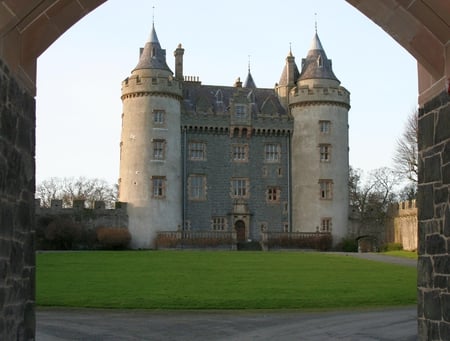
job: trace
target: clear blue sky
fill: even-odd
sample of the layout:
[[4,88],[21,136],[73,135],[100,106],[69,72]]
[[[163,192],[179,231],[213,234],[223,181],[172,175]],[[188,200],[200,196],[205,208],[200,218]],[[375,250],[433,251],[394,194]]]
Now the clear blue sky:
[[391,166],[396,140],[402,133],[407,116],[417,107],[417,62],[385,32],[343,0],[286,0],[275,2],[266,0],[228,1],[224,2],[169,0],[109,0],[74,26],[55,42],[38,60],[37,103],[37,182],[53,177],[75,177],[82,176],[100,178],[114,184],[119,176],[119,150],[122,106],[120,98],[121,81],[128,76],[137,63],[139,50],[145,43],[151,31],[153,7],[155,5],[155,26],[161,46],[166,49],[168,65],[174,70],[173,52],[180,42],[185,49],[184,75],[199,77],[203,84],[232,85],[237,77],[245,80],[250,55],[252,75],[258,87],[271,88],[278,82],[291,44],[297,64],[301,68],[301,59],[306,56],[314,33],[315,17],[317,12],[318,33],[328,57],[332,59],[335,74],[351,93],[351,109],[349,113],[350,137],[350,165],[367,171],[384,166]]

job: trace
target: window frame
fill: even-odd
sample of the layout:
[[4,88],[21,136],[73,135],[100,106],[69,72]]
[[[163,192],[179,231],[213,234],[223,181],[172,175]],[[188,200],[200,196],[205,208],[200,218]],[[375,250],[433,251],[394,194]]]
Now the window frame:
[[159,109],[154,109],[152,113],[152,120],[154,125],[157,126],[161,127],[165,126],[166,122],[166,114],[165,110]]
[[249,198],[250,193],[250,185],[249,178],[242,178],[238,177],[240,178],[232,178],[231,181],[231,197],[236,199],[243,198],[245,198],[243,199]]
[[152,160],[159,161],[164,161],[166,156],[166,140],[162,139],[153,139],[152,142]]
[[329,120],[319,120],[319,130],[320,134],[325,135],[326,135],[330,134],[331,130],[331,121]]
[[[188,178],[188,197],[190,201],[205,201],[206,199],[206,175],[200,174],[191,174]],[[202,180],[198,183],[196,181],[200,179]]]
[[152,198],[157,199],[164,199],[166,196],[166,192],[167,188],[166,183],[166,177],[164,176],[152,176],[151,180],[152,186]]
[[276,204],[280,203],[281,191],[280,187],[278,186],[267,186],[266,191],[266,202],[269,204]]
[[319,156],[320,162],[327,163],[329,163],[331,160],[331,144],[327,143],[321,143],[323,144],[319,144]]
[[332,200],[333,198],[333,181],[330,179],[320,179],[319,182],[319,196],[320,200]]
[[188,144],[188,157],[190,161],[205,161],[206,159],[206,143],[203,141],[189,141]]
[[237,143],[231,145],[231,157],[233,162],[248,162],[249,156],[249,148],[248,144],[243,144]]
[[228,229],[228,222],[226,217],[224,216],[212,216],[211,219],[211,229],[214,231],[227,231]]
[[279,143],[265,143],[264,148],[264,161],[268,163],[280,163],[281,161],[281,144]]

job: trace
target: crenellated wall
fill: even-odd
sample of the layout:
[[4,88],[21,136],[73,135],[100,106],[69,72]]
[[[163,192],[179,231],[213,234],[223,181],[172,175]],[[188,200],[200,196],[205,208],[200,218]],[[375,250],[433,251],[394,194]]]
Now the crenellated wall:
[[94,229],[98,227],[128,228],[128,223],[127,204],[122,202],[116,202],[114,209],[107,209],[104,201],[96,201],[93,208],[85,208],[85,200],[74,200],[72,207],[63,207],[62,200],[51,200],[51,207],[44,207],[40,205],[40,199],[35,199],[35,204],[36,220],[38,223],[41,218],[47,218],[66,217],[72,219],[77,222],[82,223],[85,228],[90,229]]
[[418,242],[418,232],[417,211],[416,200],[406,201],[397,203],[391,206],[388,211],[388,216],[386,236],[389,238],[386,242],[393,242],[402,244],[404,250],[411,251],[417,250]]

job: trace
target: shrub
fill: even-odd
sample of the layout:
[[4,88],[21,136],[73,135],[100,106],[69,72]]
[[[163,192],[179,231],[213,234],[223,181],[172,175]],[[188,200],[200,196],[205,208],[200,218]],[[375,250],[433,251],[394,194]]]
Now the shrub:
[[285,234],[278,236],[269,238],[267,245],[270,249],[275,248],[283,248],[306,249],[313,249],[323,251],[327,251],[331,249],[332,243],[332,236],[329,234],[320,234],[308,236],[298,236]]
[[381,247],[381,251],[385,252],[388,251],[398,251],[403,250],[403,245],[400,243],[387,243]]
[[358,252],[358,243],[355,239],[351,238],[345,238],[336,246],[336,250],[346,252]]
[[131,235],[128,230],[129,229],[123,228],[112,228],[102,227],[97,229],[97,239],[103,249],[113,249],[111,250],[126,249],[131,241]]
[[47,242],[47,246],[51,249],[64,250],[70,250],[74,249],[81,240],[83,227],[81,225],[68,219],[56,219],[51,222],[47,226],[44,231],[44,237]]

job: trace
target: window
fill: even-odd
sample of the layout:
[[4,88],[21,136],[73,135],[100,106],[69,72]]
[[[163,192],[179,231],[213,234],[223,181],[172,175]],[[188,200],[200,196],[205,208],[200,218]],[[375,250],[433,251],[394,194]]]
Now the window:
[[268,187],[266,191],[266,201],[269,203],[278,203],[280,200],[280,189],[277,187]]
[[284,222],[283,225],[283,232],[289,232],[289,224],[286,222]]
[[188,179],[188,187],[189,199],[192,200],[205,200],[206,198],[206,177],[203,175],[190,175]]
[[240,162],[248,161],[248,144],[233,144],[232,147],[232,160],[237,162],[242,161]]
[[234,178],[236,179],[232,179],[232,186],[231,193],[233,198],[248,198],[249,194],[249,180],[245,178]]
[[281,146],[278,144],[272,143],[270,143],[265,145],[264,154],[265,152],[265,161],[272,162],[279,162],[281,158]]
[[319,120],[319,125],[320,133],[323,134],[329,134],[330,132],[330,125],[331,125],[330,121],[326,120],[321,120],[320,122]]
[[157,199],[161,199],[165,197],[166,183],[166,178],[162,176],[153,176],[152,179],[152,197]]
[[288,213],[289,205],[288,207],[288,202],[283,202],[283,214],[287,214]]
[[321,232],[331,232],[332,223],[332,219],[328,217],[326,218],[322,218],[321,221]]
[[260,229],[263,233],[264,232],[268,230],[268,226],[267,222],[261,222],[259,223]]
[[165,140],[154,140],[152,141],[153,149],[153,160],[164,160],[165,158]]
[[226,217],[218,216],[214,217],[212,217],[211,222],[211,226],[212,230],[218,231],[222,231],[227,230],[227,221]]
[[327,200],[333,199],[332,198],[332,187],[333,183],[332,180],[326,179],[321,179],[320,181],[319,179],[320,191],[320,199]]
[[165,111],[163,110],[154,110],[153,113],[153,121],[155,125],[162,126],[165,124]]
[[321,144],[319,145],[320,153],[320,162],[328,162],[330,161],[330,157],[331,147],[329,144]]
[[182,229],[187,230],[191,230],[191,221],[189,220],[185,220],[184,223],[184,228]]
[[246,106],[242,104],[236,104],[235,107],[235,118],[238,120],[245,120],[247,117],[246,110]]
[[188,151],[190,160],[198,161],[199,160],[205,160],[206,158],[206,144],[202,142],[190,142],[189,145],[189,149]]

